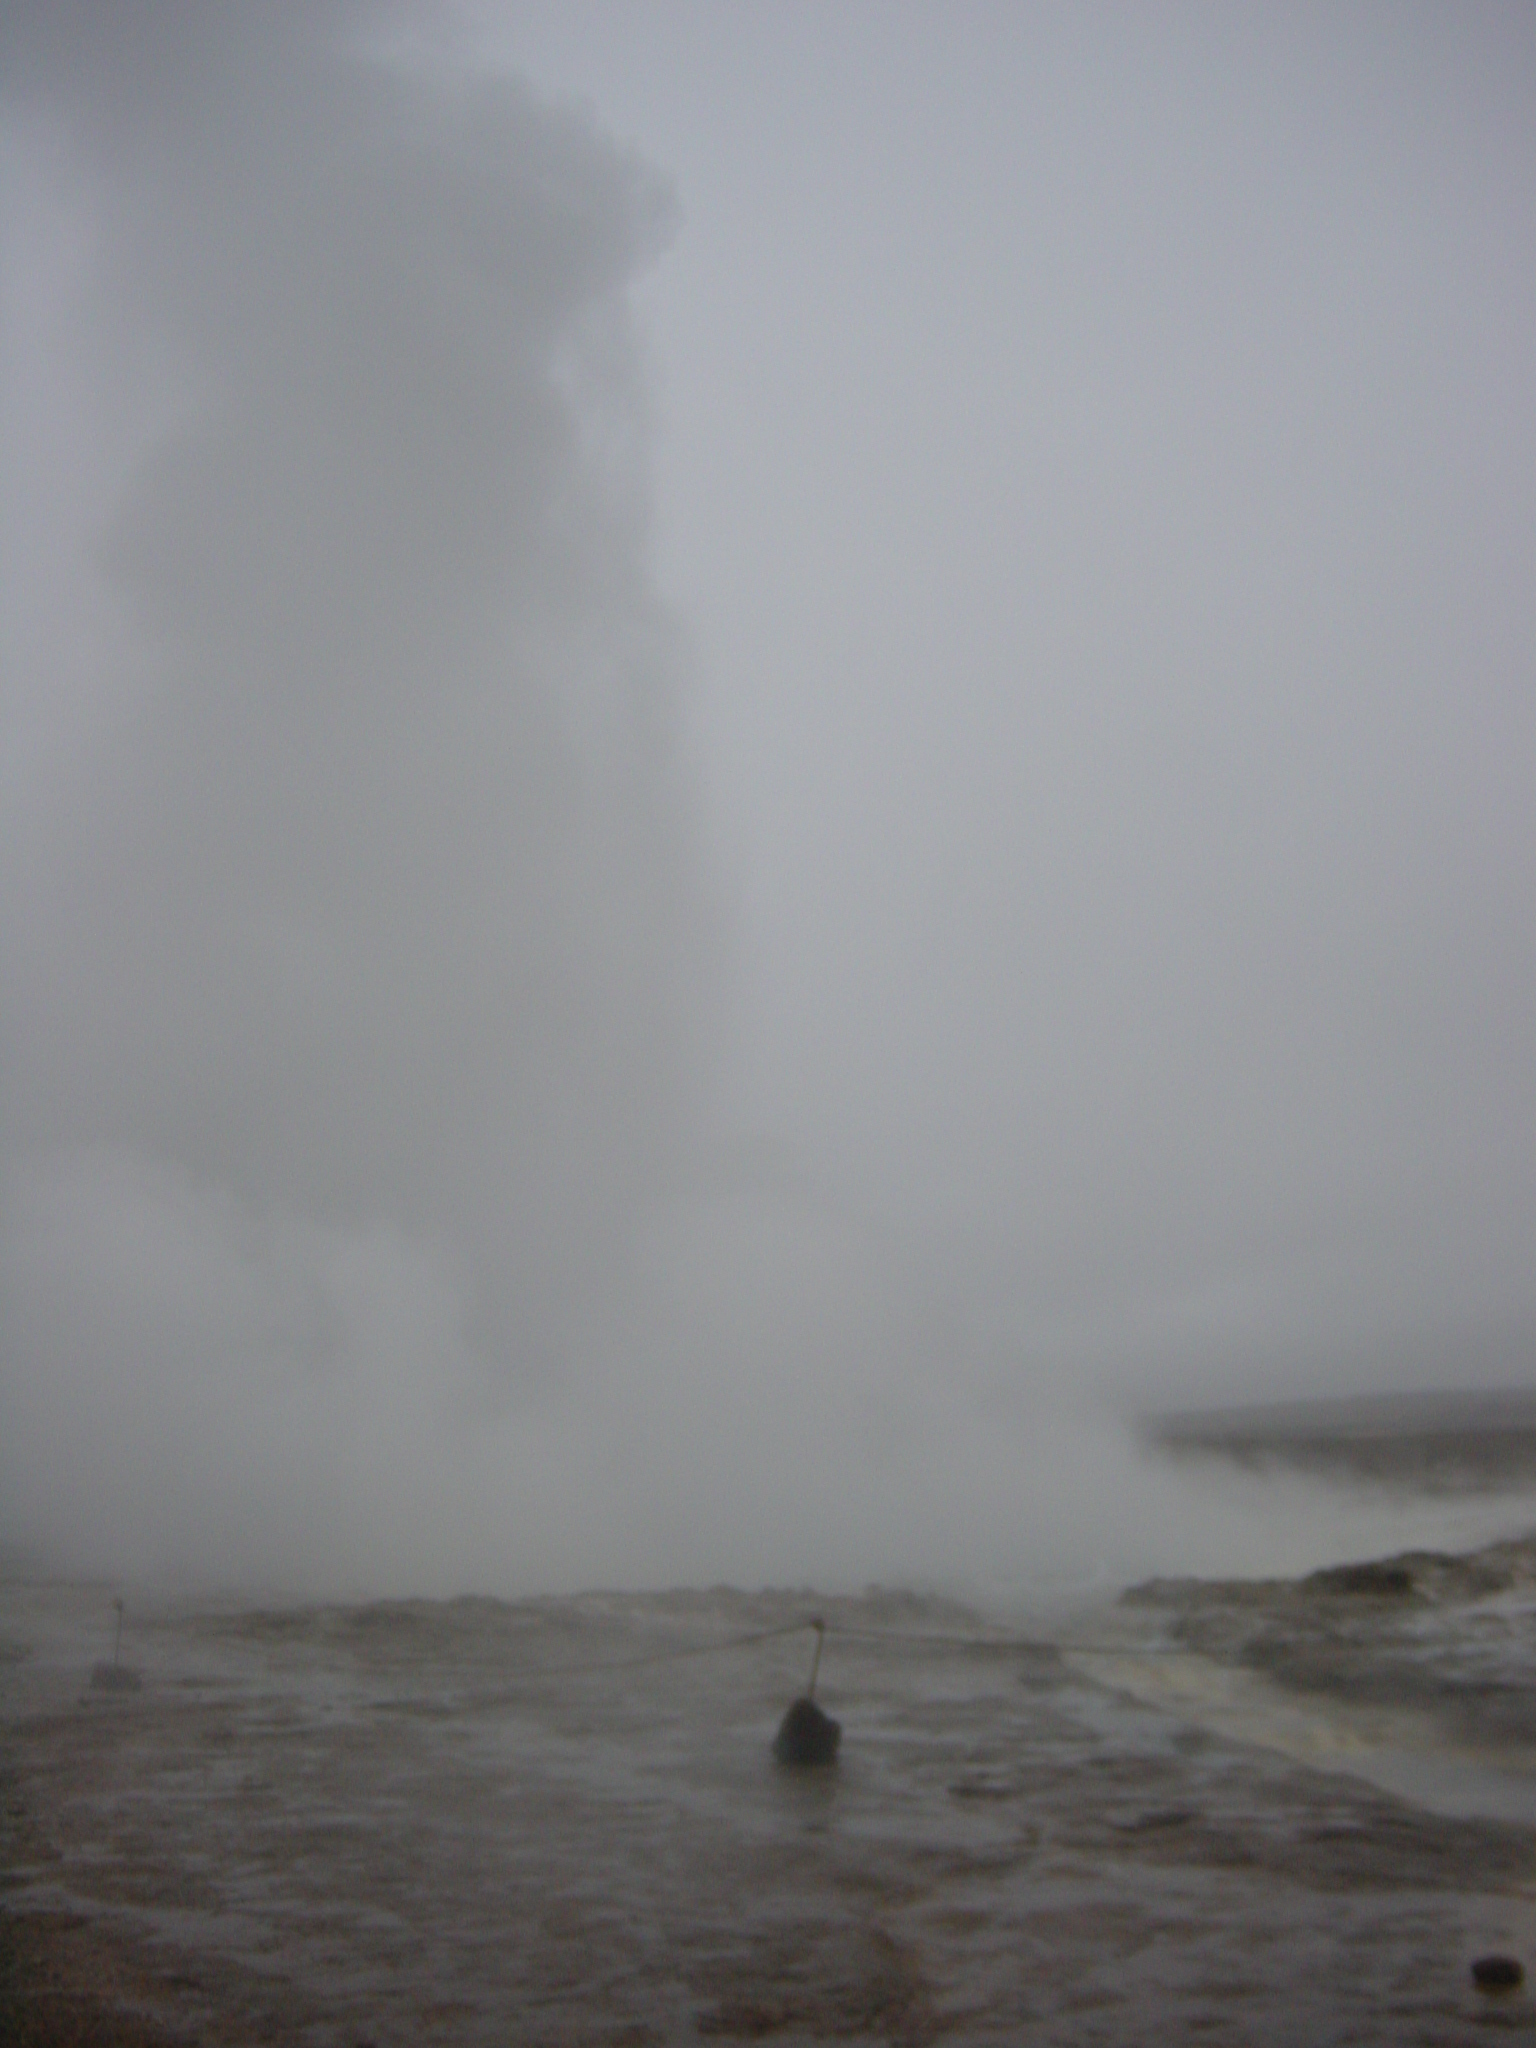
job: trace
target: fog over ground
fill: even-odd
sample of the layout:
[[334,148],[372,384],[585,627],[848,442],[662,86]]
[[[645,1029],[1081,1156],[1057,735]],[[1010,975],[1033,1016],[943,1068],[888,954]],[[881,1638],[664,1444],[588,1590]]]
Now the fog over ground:
[[[1185,1561],[1197,1538],[1174,1478],[1137,1462],[1113,1418],[1144,1403],[1532,1381],[1536,1356],[1536,24],[1526,8],[1265,11],[491,6],[430,15],[344,6],[63,0],[0,15],[3,563],[0,1543],[72,1569],[306,1589],[505,1592],[691,1579],[996,1582]],[[1230,1497],[1202,1525],[1229,1562],[1245,1510]]]

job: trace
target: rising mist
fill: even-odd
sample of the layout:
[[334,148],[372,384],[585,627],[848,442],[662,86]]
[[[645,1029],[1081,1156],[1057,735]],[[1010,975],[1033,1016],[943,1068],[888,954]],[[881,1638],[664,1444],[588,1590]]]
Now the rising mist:
[[[358,7],[124,5],[13,7],[4,24],[6,615],[0,1539],[69,1568],[345,1589],[528,1590],[615,1580],[1115,1575],[1186,1540],[1184,1495],[1137,1460],[1107,1410],[1173,1392],[1517,1380],[1532,1357],[1530,623],[1509,516],[1529,495],[1495,464],[1457,336],[1497,320],[1475,272],[1439,356],[1372,347],[1435,280],[1358,282],[1378,198],[1320,115],[1292,124],[1252,49],[1190,50],[1187,21],[1144,88],[1088,39],[1007,169],[1055,240],[1016,257],[1004,226],[975,246],[988,279],[1026,274],[1037,302],[1001,361],[1032,452],[1004,489],[1007,418],[965,424],[969,332],[958,295],[941,345],[915,254],[865,276],[831,253],[813,289],[886,311],[884,333],[851,371],[815,310],[753,345],[773,363],[821,333],[804,403],[822,464],[783,521],[821,550],[802,582],[764,548],[728,645],[711,614],[707,664],[656,568],[656,367],[636,300],[692,232],[664,176],[580,106]],[[727,410],[710,429],[742,454],[705,526],[786,491],[795,449]],[[1184,200],[1224,190],[1221,163],[1243,170],[1258,243]],[[1338,168],[1342,230],[1313,249],[1287,226],[1319,219],[1316,163]],[[1176,145],[1187,100],[1221,160],[1197,182]],[[785,234],[722,260],[715,288],[780,263]],[[997,75],[1051,71],[1020,30]],[[1253,135],[1231,120],[1227,87],[1256,94]],[[863,499],[837,499],[844,429]],[[733,790],[760,870],[744,885]],[[986,130],[985,64],[960,96]],[[1410,178],[1402,248],[1428,218]]]

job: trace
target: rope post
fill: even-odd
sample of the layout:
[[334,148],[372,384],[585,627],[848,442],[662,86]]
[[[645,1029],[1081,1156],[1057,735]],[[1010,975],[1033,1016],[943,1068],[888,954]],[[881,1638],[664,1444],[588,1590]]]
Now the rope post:
[[809,1681],[805,1698],[813,1700],[824,1637],[825,1623],[821,1618],[814,1618],[808,1625],[816,1631],[816,1639]]

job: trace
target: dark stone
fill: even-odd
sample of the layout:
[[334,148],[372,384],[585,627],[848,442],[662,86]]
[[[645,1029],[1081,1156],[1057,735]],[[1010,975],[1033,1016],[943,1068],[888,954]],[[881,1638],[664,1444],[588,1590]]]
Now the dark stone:
[[1479,1989],[1485,1991],[1513,1990],[1519,1987],[1524,1977],[1523,1967],[1515,1958],[1502,1955],[1488,1955],[1475,1960],[1471,1966],[1472,1979]]
[[793,1702],[783,1719],[773,1746],[774,1757],[782,1764],[794,1766],[828,1766],[836,1761],[841,1732],[840,1724],[828,1716],[807,1696]]

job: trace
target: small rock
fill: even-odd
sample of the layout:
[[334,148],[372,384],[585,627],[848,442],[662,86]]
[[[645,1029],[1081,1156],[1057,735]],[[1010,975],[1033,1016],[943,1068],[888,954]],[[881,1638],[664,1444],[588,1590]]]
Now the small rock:
[[1479,1958],[1471,1964],[1472,1978],[1478,1989],[1487,1992],[1514,1990],[1523,1983],[1524,1969],[1518,1960],[1508,1956],[1494,1954]]

